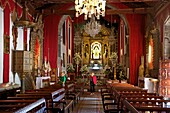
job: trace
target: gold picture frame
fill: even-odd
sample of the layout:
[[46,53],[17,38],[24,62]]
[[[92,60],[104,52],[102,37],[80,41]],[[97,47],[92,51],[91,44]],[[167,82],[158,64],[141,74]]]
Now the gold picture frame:
[[4,35],[4,53],[9,54],[10,52],[10,36]]

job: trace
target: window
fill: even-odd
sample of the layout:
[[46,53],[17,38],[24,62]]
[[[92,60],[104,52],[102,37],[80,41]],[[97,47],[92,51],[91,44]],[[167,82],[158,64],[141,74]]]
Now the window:
[[71,48],[71,27],[69,23],[68,35],[68,46],[70,50]]
[[65,46],[65,21],[63,24],[62,34],[63,32],[63,43]]

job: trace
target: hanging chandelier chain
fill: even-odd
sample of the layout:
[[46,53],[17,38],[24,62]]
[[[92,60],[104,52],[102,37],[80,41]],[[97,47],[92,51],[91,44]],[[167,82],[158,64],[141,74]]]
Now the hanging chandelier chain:
[[91,21],[87,23],[84,27],[85,32],[91,36],[91,37],[95,37],[95,35],[99,33],[101,29],[101,25],[95,20],[95,16],[93,14],[92,17],[90,20]]

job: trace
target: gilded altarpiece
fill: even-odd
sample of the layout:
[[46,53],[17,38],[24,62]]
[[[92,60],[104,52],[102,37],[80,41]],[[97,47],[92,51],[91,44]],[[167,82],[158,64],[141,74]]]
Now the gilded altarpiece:
[[41,15],[37,18],[36,22],[36,26],[32,29],[31,34],[31,41],[30,50],[32,51],[33,55],[33,70],[34,76],[38,76],[39,73],[40,75],[40,70],[42,66],[43,58],[43,38],[44,40],[43,33],[44,35],[43,31],[44,25],[42,21],[42,15]]
[[[74,38],[75,45],[75,49],[74,51],[81,53],[83,63],[82,65],[86,64],[89,65],[94,64],[98,64],[102,66],[109,65],[111,65],[111,60],[110,62],[109,58],[112,52],[117,52],[114,50],[117,50],[117,36],[112,33],[111,34],[111,29],[107,28],[104,26],[102,26],[100,32],[94,37],[90,37],[87,33],[83,31],[82,33],[78,32],[75,33],[75,40]],[[110,35],[112,34],[113,36]]]

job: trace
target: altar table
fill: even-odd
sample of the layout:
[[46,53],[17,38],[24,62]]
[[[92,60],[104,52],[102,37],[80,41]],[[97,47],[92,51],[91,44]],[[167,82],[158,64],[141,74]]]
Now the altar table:
[[36,77],[36,89],[39,89],[44,87],[43,84],[43,80],[46,79],[50,79],[50,76],[46,76],[48,77]]

